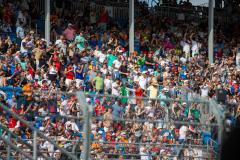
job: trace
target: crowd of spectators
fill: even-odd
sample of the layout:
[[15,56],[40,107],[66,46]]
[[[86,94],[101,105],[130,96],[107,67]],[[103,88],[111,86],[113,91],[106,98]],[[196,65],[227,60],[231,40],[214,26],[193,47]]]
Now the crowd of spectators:
[[[82,102],[73,94],[79,91],[84,91],[87,96],[86,101],[93,110],[91,126],[91,155],[93,159],[140,159],[144,160],[169,158],[176,159],[178,155],[184,154],[185,159],[200,159],[213,156],[205,151],[204,146],[208,145],[210,140],[217,141],[217,127],[207,125],[216,123],[216,118],[209,112],[209,105],[196,101],[203,100],[216,100],[228,110],[226,123],[231,126],[239,125],[239,104],[240,98],[239,70],[236,66],[236,56],[238,52],[239,40],[220,25],[216,28],[214,50],[214,64],[208,63],[207,43],[207,25],[190,22],[186,23],[168,18],[161,18],[151,15],[135,18],[135,53],[128,53],[128,36],[127,29],[119,27],[116,23],[110,23],[108,13],[104,8],[99,17],[93,12],[86,13],[81,11],[68,12],[61,8],[61,3],[55,3],[51,18],[52,23],[51,30],[51,42],[47,42],[43,37],[36,35],[35,30],[28,25],[28,17],[32,17],[33,9],[30,13],[31,1],[26,1],[26,5],[19,6],[7,1],[2,1],[3,11],[1,17],[3,24],[9,28],[7,36],[2,36],[0,40],[0,102],[8,107],[12,111],[31,123],[48,137],[53,139],[61,146],[82,156],[84,133],[83,135]],[[26,142],[32,143],[33,135],[31,129],[0,108],[1,136],[6,137],[6,128]],[[47,157],[51,157],[55,159],[68,159],[63,154],[47,141],[38,138],[38,149]],[[6,145],[0,140],[0,157],[6,157]],[[31,149],[15,141],[14,143],[30,154]],[[14,40],[9,37],[15,27],[16,36]],[[187,148],[179,149],[186,144],[193,145]],[[70,116],[78,117],[79,120],[66,118]],[[173,101],[164,101],[159,99],[171,98]],[[21,156],[13,151],[11,156]],[[204,126],[198,125],[196,123],[206,124]],[[39,154],[39,160],[44,159]]]

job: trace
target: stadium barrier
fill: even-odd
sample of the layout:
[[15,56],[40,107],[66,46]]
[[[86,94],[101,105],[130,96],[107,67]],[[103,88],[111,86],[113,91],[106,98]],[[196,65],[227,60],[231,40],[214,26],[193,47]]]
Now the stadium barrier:
[[[178,99],[166,99],[162,98],[150,99],[147,97],[121,96],[117,97],[112,95],[88,94],[82,92],[76,94],[83,110],[81,115],[77,117],[66,115],[68,116],[53,115],[61,118],[72,119],[79,121],[84,124],[82,135],[83,135],[82,139],[75,140],[70,138],[68,141],[83,146],[83,149],[79,152],[70,151],[65,148],[60,147],[57,143],[59,140],[55,137],[47,137],[42,132],[35,128],[33,124],[31,124],[23,119],[15,113],[12,113],[7,107],[2,104],[0,106],[5,112],[10,114],[15,118],[20,121],[33,130],[33,139],[27,139],[28,143],[30,141],[32,142],[26,144],[26,140],[21,139],[20,137],[16,135],[6,127],[0,125],[0,128],[6,131],[5,136],[1,136],[1,140],[7,147],[4,155],[0,156],[10,157],[14,156],[16,157],[20,154],[11,154],[16,152],[20,152],[23,158],[35,159],[39,157],[49,157],[50,153],[47,151],[40,150],[37,142],[41,140],[49,141],[51,143],[62,152],[61,153],[73,159],[79,158],[75,156],[80,154],[82,159],[97,159],[99,155],[115,158],[120,156],[124,156],[124,159],[133,158],[141,158],[141,156],[147,156],[151,158],[160,159],[165,157],[178,158],[194,157],[204,159],[217,159],[219,151],[220,143],[210,138],[208,139],[206,143],[202,143],[201,139],[189,137],[181,144],[171,143],[164,143],[161,141],[154,142],[144,141],[140,139],[136,141],[129,142],[119,141],[114,142],[102,141],[98,138],[90,139],[90,136],[83,136],[85,135],[90,135],[92,126],[95,122],[103,122],[107,120],[102,116],[98,116],[93,113],[94,111],[93,105],[95,100],[98,99],[103,103],[107,101],[122,101],[124,104],[127,100],[129,105],[136,102],[148,108],[150,102],[157,109],[160,115],[158,115],[158,119],[154,119],[149,112],[148,116],[140,118],[130,114],[135,112],[134,111],[128,112],[127,111],[120,117],[112,119],[112,123],[121,124],[122,128],[126,129],[133,124],[143,126],[146,124],[157,126],[161,129],[170,129],[173,125],[175,126],[179,125],[194,126],[196,132],[200,132],[204,130],[207,132],[217,128],[219,133],[222,129],[221,124],[223,118],[219,107],[216,103],[205,100],[196,99],[187,101]],[[172,105],[181,105],[185,102],[188,105],[195,104],[199,105],[201,120],[196,122],[184,120],[180,121],[174,118],[174,114],[172,109]],[[147,147],[154,146],[157,145],[162,146],[164,152],[153,155],[149,150],[146,155],[138,151],[143,147]],[[120,147],[123,146],[127,151],[131,145],[135,146],[137,151],[124,153],[118,152],[110,152],[113,145]],[[215,121],[218,123],[209,123],[208,119],[203,116],[207,114],[212,114],[221,122]],[[94,145],[100,145],[103,151],[99,153],[91,147]],[[196,154],[195,156],[186,154],[191,150],[201,152],[200,156]],[[22,144],[19,148],[16,144]],[[170,152],[174,148],[175,152]],[[29,151],[25,151],[27,147]],[[26,148],[22,147],[23,144]],[[221,137],[221,134],[217,135]],[[196,141],[201,143],[196,143]]]

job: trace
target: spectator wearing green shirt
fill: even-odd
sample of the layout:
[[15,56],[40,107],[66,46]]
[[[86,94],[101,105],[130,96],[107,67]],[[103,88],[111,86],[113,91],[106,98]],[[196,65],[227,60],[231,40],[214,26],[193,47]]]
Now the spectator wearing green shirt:
[[77,48],[81,51],[83,51],[85,47],[85,39],[82,32],[80,32],[80,34],[76,36],[75,41]]
[[117,57],[114,53],[110,53],[110,50],[107,56],[108,67],[110,71],[112,69],[113,61],[114,61],[118,58]]
[[97,76],[92,80],[92,85],[96,91],[97,92],[102,94],[103,93],[104,81],[103,77],[102,76],[101,72],[98,72]]
[[23,59],[22,59],[20,63],[21,66],[24,71],[28,70],[27,69],[27,57]]
[[198,109],[196,104],[194,104],[190,107],[186,107],[184,110],[184,116],[192,119],[197,122],[201,121],[200,120],[200,110]]

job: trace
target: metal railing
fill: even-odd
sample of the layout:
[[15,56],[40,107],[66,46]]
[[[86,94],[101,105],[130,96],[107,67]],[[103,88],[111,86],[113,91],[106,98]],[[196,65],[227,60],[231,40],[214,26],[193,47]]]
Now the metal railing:
[[[169,127],[171,124],[175,124],[175,125],[179,124],[178,122],[173,119],[171,119],[167,118],[166,121],[162,120],[158,121],[154,121],[147,119],[127,119],[124,117],[121,118],[123,119],[114,119],[117,121],[129,122],[127,121],[141,123],[148,121],[146,122],[153,123],[162,122],[167,124]],[[160,103],[162,101],[167,102],[179,102],[182,100],[170,99],[161,99],[156,98],[156,99],[153,100],[159,100]],[[197,123],[191,122],[180,122],[180,124],[193,124],[199,126],[201,125],[208,126],[205,122],[204,124],[199,123],[195,122]],[[208,103],[204,100],[205,101],[196,100],[194,101],[185,101],[188,103]],[[109,96],[103,95],[95,95],[95,98],[106,97],[113,97],[115,96],[107,95]],[[148,101],[150,99],[146,97],[139,97],[139,99],[146,100]],[[127,97],[130,99],[134,99],[134,98],[138,99],[138,97]],[[168,108],[168,112],[165,113],[167,113],[171,112],[169,107],[166,108]],[[216,127],[216,124],[212,124],[213,126],[215,125]],[[217,155],[213,156],[216,157],[216,156]],[[120,98],[122,98],[121,96]],[[151,98],[150,100],[152,100]],[[212,146],[211,148],[213,148]],[[206,147],[207,149],[207,146]]]
[[[84,115],[79,117],[69,116],[62,116],[61,118],[66,118],[78,120],[84,120],[84,130],[80,133],[83,135],[89,135],[89,136],[83,136],[83,138],[78,140],[70,139],[69,138],[69,142],[75,143],[81,143],[84,149],[80,152],[82,159],[89,159],[90,155],[94,159],[95,152],[90,152],[93,151],[90,146],[95,143],[98,144],[102,144],[102,145],[106,151],[102,154],[112,157],[122,155],[126,157],[144,156],[145,155],[138,152],[120,153],[113,153],[107,152],[109,146],[116,145],[114,146],[124,145],[127,149],[129,145],[134,145],[138,148],[144,145],[159,145],[163,147],[167,150],[174,148],[178,149],[178,152],[167,155],[157,154],[159,155],[153,155],[149,152],[148,156],[153,157],[160,157],[167,156],[171,157],[171,155],[176,157],[180,156],[181,151],[188,150],[189,148],[197,150],[199,148],[205,154],[200,158],[205,159],[212,157],[217,157],[218,153],[215,148],[220,144],[211,139],[209,139],[208,143],[204,145],[200,144],[196,145],[191,143],[193,143],[191,139],[186,140],[189,142],[182,144],[170,144],[164,143],[160,141],[154,142],[143,142],[141,139],[140,141],[126,142],[117,141],[113,143],[108,141],[99,141],[99,139],[90,139],[90,132],[91,128],[92,121],[105,121],[104,117],[95,116],[93,113],[93,108],[91,103],[85,103],[86,98],[89,98],[93,100],[97,98],[101,100],[101,103],[104,98],[116,98],[116,96],[110,95],[86,94],[82,92],[76,94],[81,105],[83,110]],[[168,98],[164,99],[158,98],[154,99],[150,99],[147,97],[139,97],[123,96],[119,96],[118,99],[124,98],[128,98],[129,102],[132,99],[145,101],[143,102],[147,104],[149,100],[154,101],[158,103],[164,102],[169,104],[166,107],[167,110],[165,114],[168,115],[172,115],[170,104],[177,103],[183,104],[181,103],[185,102],[188,104],[194,104],[199,103],[207,108],[202,110],[209,110],[210,113],[213,113],[220,122],[210,124],[205,121],[200,122],[182,121],[178,121],[170,116],[165,116],[167,117],[159,120],[153,120],[146,118],[142,119],[124,116],[119,118],[114,118],[112,122],[122,123],[122,127],[126,127],[127,124],[136,123],[143,124],[146,122],[155,125],[159,123],[165,124],[165,127],[169,128],[172,124],[177,125],[193,125],[197,128],[206,127],[218,127],[221,133],[221,118],[223,118],[221,112],[220,107],[213,102],[210,102],[206,100],[201,100],[201,99],[192,101],[180,100]],[[5,106],[1,104],[0,107],[6,112],[10,114],[15,118],[23,123],[28,127],[34,131],[33,134],[32,139],[27,139],[28,141],[32,141],[32,145],[26,145],[30,150],[27,155],[22,154],[27,157],[33,154],[33,158],[34,160],[43,153],[47,152],[40,149],[36,144],[39,140],[43,139],[50,142],[64,154],[65,154],[73,159],[76,159],[75,155],[80,153],[76,152],[70,152],[63,148],[57,145],[57,139],[53,138],[46,137],[42,132],[35,128],[33,124],[31,124],[25,120],[15,113],[13,113]],[[10,151],[9,148],[17,151],[21,152],[21,148],[14,146],[15,141],[17,143],[24,143],[24,141],[15,135],[14,135],[5,127],[6,131],[12,134],[11,137],[11,141],[6,141],[9,139],[3,139],[4,143],[8,144],[8,151]],[[61,117],[61,116],[52,114],[57,117],[57,116]],[[13,141],[14,143],[8,143]],[[7,156],[11,156],[8,153]],[[195,139],[199,141],[201,140]],[[195,156],[199,158],[201,157]]]
[[[9,130],[8,133],[8,139],[7,139],[2,136],[0,137],[2,141],[8,145],[7,158],[9,160],[10,160],[10,152],[11,148],[12,148],[26,157],[30,159],[37,160],[38,156],[37,139],[38,136],[42,138],[50,143],[55,147],[59,149],[61,152],[65,154],[70,158],[74,160],[77,160],[77,157],[73,154],[69,152],[65,149],[56,144],[53,140],[44,135],[44,133],[43,133],[36,128],[35,127],[34,125],[25,120],[19,115],[11,111],[8,107],[1,103],[0,104],[0,108],[13,117],[25,125],[33,131],[33,147],[32,151],[33,155],[31,156],[27,154],[18,147],[12,143],[10,138],[12,133]],[[81,97],[82,103],[85,98],[83,97]],[[82,94],[83,95],[78,95],[80,96],[84,95]],[[87,152],[86,150],[85,154]],[[87,115],[89,115],[88,113]],[[86,127],[88,127],[87,125]],[[88,159],[87,157],[86,159]]]

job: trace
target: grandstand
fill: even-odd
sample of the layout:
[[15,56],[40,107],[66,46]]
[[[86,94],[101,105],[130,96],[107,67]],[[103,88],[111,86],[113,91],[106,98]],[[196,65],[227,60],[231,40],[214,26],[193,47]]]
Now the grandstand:
[[30,0],[26,1],[2,0],[0,7],[1,26],[0,55],[0,160],[24,160],[28,159],[39,160],[102,159],[179,160],[199,160],[220,159],[222,144],[233,128],[239,125],[240,79],[240,72],[237,60],[239,53],[238,5],[235,1],[229,2],[218,0],[209,0],[209,7],[201,6],[194,6],[190,1],[161,0],[163,1],[149,0],[140,1],[128,0],[109,1],[97,0],[90,1],[80,0]]

